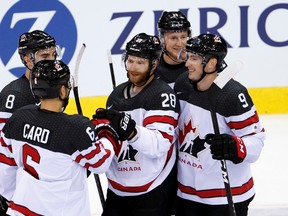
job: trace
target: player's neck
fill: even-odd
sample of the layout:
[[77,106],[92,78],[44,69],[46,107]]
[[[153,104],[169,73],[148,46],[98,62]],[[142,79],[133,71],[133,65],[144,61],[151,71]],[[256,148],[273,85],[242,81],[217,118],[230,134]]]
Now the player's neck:
[[60,98],[54,98],[50,99],[41,99],[41,102],[40,109],[43,109],[54,112],[61,112],[62,110],[62,104],[63,102],[58,99]]
[[205,91],[209,89],[213,82],[216,78],[218,75],[218,73],[213,73],[211,74],[206,74],[204,78],[200,81],[197,84],[197,89],[200,91]]
[[30,76],[30,71],[27,67],[25,73],[25,77],[29,80]]
[[141,86],[133,84],[132,85],[132,91],[136,94],[137,94],[145,88],[154,78],[154,72],[152,75],[151,74],[149,78],[144,85],[139,85]]
[[170,57],[168,53],[164,53],[163,55],[163,59],[165,62],[166,63],[170,65],[177,65],[182,63],[176,60],[178,59],[174,59],[171,55]]

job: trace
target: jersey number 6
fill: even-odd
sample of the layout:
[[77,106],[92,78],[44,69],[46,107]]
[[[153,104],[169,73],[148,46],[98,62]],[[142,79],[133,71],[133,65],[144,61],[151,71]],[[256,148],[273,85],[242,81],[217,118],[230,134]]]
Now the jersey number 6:
[[36,170],[30,165],[27,162],[28,157],[30,157],[32,161],[33,161],[39,164],[40,160],[40,155],[38,151],[34,148],[28,145],[29,144],[24,144],[26,145],[23,145],[23,153],[22,157],[23,163],[25,170],[37,179],[39,179],[39,176]]

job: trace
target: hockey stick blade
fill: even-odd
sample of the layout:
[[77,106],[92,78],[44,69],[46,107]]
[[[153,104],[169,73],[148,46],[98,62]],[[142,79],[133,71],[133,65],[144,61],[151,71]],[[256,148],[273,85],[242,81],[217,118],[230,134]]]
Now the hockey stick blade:
[[222,71],[214,81],[215,84],[221,89],[226,85],[228,81],[234,77],[242,68],[243,67],[243,63],[239,60],[237,60],[232,63],[232,64]]
[[86,48],[86,47],[85,43],[83,43],[81,48],[78,54],[76,61],[74,72],[74,86],[72,87],[78,87],[78,80],[79,68],[82,58],[84,52]]
[[107,50],[107,55],[109,64],[110,72],[112,83],[113,90],[116,86],[116,84],[114,71],[111,52],[110,50]]
[[74,71],[73,82],[73,92],[75,100],[76,106],[78,113],[78,114],[82,115],[82,109],[80,104],[80,100],[78,90],[78,80],[79,68],[82,58],[84,52],[86,47],[87,46],[83,43],[81,48],[79,52],[77,57]]

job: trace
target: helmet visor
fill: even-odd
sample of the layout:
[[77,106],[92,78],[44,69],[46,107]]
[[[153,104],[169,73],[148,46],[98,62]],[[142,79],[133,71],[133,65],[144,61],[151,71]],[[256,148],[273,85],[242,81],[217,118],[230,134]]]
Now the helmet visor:
[[54,46],[39,50],[37,50],[34,54],[34,58],[36,63],[37,62],[43,60],[60,60],[62,56],[61,55],[61,50],[60,46],[57,45],[57,46],[54,47]]

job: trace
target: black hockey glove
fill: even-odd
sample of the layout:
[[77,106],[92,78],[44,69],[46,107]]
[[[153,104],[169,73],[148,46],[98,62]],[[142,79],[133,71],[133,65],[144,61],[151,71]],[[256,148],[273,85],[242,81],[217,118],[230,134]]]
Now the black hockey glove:
[[236,164],[240,163],[245,159],[246,155],[246,147],[243,141],[240,137],[228,135],[229,134],[219,134],[221,135],[208,134],[205,139],[206,142],[211,145],[210,148],[212,156],[213,159],[220,160],[224,159],[225,160],[230,160],[234,163]]
[[117,153],[119,149],[119,143],[118,141],[119,137],[117,133],[110,125],[110,121],[106,119],[93,119],[92,122],[95,126],[95,132],[99,140],[100,139],[103,137],[107,138],[112,144],[115,152]]
[[0,195],[0,215],[4,215],[4,216],[8,214],[6,214],[8,207],[8,202],[4,197]]
[[119,140],[123,141],[132,139],[136,134],[137,132],[135,128],[136,124],[134,120],[132,119],[130,114],[123,112],[119,112],[115,110],[111,110],[100,108],[98,108],[93,116],[93,119],[107,119],[111,121],[111,125],[116,131],[119,136]]

